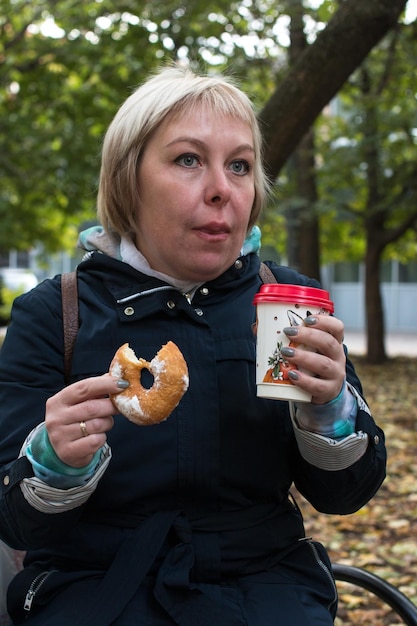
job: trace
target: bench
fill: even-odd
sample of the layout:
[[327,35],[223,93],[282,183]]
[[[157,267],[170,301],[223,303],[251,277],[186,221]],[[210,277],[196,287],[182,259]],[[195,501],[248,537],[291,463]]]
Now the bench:
[[370,592],[379,598],[393,610],[396,615],[402,619],[403,623],[407,626],[417,626],[417,606],[406,596],[394,586],[382,578],[375,574],[358,567],[340,564],[333,564],[333,571],[337,581],[350,583],[360,588]]

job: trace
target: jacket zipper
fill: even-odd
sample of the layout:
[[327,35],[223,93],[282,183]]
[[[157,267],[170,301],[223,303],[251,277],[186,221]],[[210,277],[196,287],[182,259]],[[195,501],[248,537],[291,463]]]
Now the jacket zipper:
[[139,292],[133,294],[116,300],[116,304],[124,304],[138,298],[162,291],[171,290],[175,290],[175,287],[168,285],[162,285],[164,286],[157,287]]
[[31,610],[32,604],[36,594],[49,576],[57,570],[52,570],[50,571],[46,571],[39,574],[32,582],[25,597],[24,606],[24,610],[28,612]]
[[337,602],[338,598],[338,594],[336,585],[332,574],[327,566],[323,561],[320,556],[316,547],[312,541],[307,541],[308,545],[310,546],[312,550],[316,560],[319,565],[325,573],[330,582],[334,592],[334,599],[329,605],[329,609]]

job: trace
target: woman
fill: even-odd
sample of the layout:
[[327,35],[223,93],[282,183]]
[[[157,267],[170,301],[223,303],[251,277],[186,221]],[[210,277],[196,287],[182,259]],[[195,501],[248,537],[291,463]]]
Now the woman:
[[[141,85],[119,109],[104,140],[98,202],[101,225],[81,235],[82,246],[90,252],[78,268],[80,325],[72,363],[71,384],[65,387],[60,277],[45,282],[17,300],[0,359],[2,417],[0,421],[2,481],[0,536],[14,548],[27,550],[25,566],[9,586],[9,610],[15,624],[63,626],[81,624],[220,626],[321,625],[333,623],[337,600],[329,561],[323,546],[305,537],[301,513],[288,494],[293,482],[319,511],[337,514],[353,513],[373,496],[385,476],[384,440],[361,395],[361,385],[343,349],[343,322],[332,316],[309,317],[290,340],[312,347],[312,352],[291,348],[287,359],[310,373],[295,371],[293,383],[312,393],[312,403],[291,406],[286,402],[256,398],[255,380],[254,296],[261,285],[255,224],[268,190],[261,162],[260,134],[250,102],[238,88],[221,77],[201,77],[181,68],[167,68]],[[189,389],[166,422],[141,428],[117,414],[109,397],[127,386],[106,373],[115,350],[125,342],[149,362],[167,340],[175,341],[189,364]],[[316,282],[290,269],[268,263],[278,282],[318,286]]]

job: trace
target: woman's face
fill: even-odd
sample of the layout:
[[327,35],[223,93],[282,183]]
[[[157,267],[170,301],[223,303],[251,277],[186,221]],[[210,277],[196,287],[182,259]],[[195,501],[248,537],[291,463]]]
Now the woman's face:
[[200,282],[213,279],[231,266],[238,256],[246,234],[255,194],[253,169],[255,157],[251,128],[245,123],[232,117],[219,115],[202,106],[185,116],[166,119],[149,141],[142,156],[138,170],[139,204],[136,217],[137,230],[136,245],[154,269],[178,279]]

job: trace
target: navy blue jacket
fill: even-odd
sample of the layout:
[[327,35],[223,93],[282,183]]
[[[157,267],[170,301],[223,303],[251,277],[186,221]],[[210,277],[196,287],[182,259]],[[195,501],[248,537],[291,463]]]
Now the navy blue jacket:
[[[286,402],[257,398],[255,384],[255,339],[251,328],[256,316],[252,298],[260,287],[259,258],[253,254],[243,257],[223,275],[199,289],[190,304],[181,293],[115,259],[96,252],[78,267],[80,324],[72,365],[72,381],[105,373],[117,347],[127,341],[138,355],[150,360],[167,340],[175,341],[183,353],[189,367],[190,387],[169,419],[157,426],[139,427],[118,415],[108,438],[113,457],[96,490],[85,505],[64,513],[47,515],[32,508],[24,499],[18,485],[23,476],[33,475],[27,459],[16,460],[25,437],[44,417],[45,400],[64,386],[63,343],[60,278],[49,279],[16,301],[9,331],[0,353],[0,487],[0,537],[16,548],[28,550],[26,564],[68,571],[102,571],[107,570],[124,538],[144,520],[159,512],[179,511],[193,532],[194,563],[191,576],[196,580],[217,581],[224,577],[261,571],[277,561],[304,533],[300,511],[287,498],[293,483],[318,511],[343,515],[356,511],[373,496],[385,477],[385,451],[383,434],[366,412],[359,410],[356,428],[369,434],[369,446],[364,456],[347,470],[328,472],[309,465],[299,454]],[[279,282],[319,286],[315,282],[290,269],[271,265]],[[348,381],[361,393],[361,386],[351,363],[347,361]],[[139,294],[127,304],[117,302],[133,294]]]

